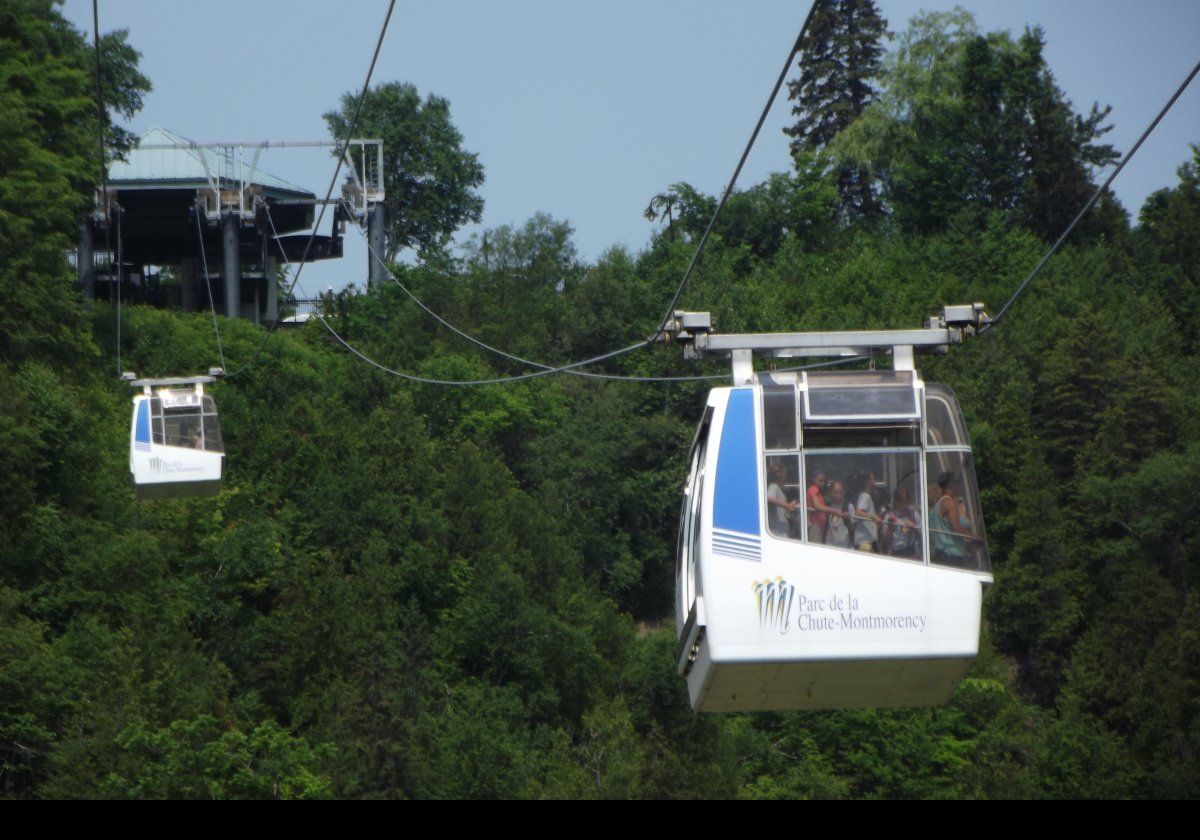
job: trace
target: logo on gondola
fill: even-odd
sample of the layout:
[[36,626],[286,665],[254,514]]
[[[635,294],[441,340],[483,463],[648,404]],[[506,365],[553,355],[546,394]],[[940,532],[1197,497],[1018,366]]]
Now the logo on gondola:
[[786,633],[789,629],[791,609],[795,594],[795,586],[787,582],[781,577],[777,577],[773,580],[767,579],[753,582],[753,588],[760,627],[776,629],[779,633]]
[[201,472],[203,467],[197,466],[185,466],[183,462],[178,460],[167,460],[157,456],[152,456],[149,460],[149,465],[152,472],[156,474],[172,474],[188,472]]

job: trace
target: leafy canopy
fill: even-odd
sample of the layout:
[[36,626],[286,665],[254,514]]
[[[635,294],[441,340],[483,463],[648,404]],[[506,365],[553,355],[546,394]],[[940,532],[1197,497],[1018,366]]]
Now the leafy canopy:
[[1043,57],[1044,38],[1040,29],[1028,30],[1015,41],[1008,33],[980,34],[970,13],[959,11],[918,15],[902,37],[884,72],[884,94],[835,140],[831,150],[844,165],[866,166],[883,181],[885,203],[904,230],[926,233],[940,230],[964,211],[980,216],[994,211],[1048,239],[1056,237],[1080,208],[1092,189],[1090,167],[1106,165],[1117,157],[1113,147],[1096,142],[1109,129],[1102,124],[1109,111],[1094,105],[1086,116],[1077,115],[1057,85]]
[[[463,138],[451,121],[448,100],[431,94],[422,101],[416,88],[409,83],[389,82],[367,91],[355,132],[356,136],[382,138],[384,147],[384,181],[388,208],[386,258],[390,262],[403,250],[412,248],[421,253],[440,250],[456,230],[467,222],[478,222],[482,217],[483,200],[475,190],[484,182],[484,171],[476,155],[461,148]],[[323,115],[331,134],[338,142],[344,141],[357,105],[358,93],[346,93],[342,98],[339,110]]]

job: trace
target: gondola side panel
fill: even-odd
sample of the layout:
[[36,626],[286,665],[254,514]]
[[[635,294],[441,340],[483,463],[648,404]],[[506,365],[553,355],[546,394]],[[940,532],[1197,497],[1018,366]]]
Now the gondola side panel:
[[716,400],[705,479],[701,534],[692,549],[699,553],[700,629],[681,641],[681,654],[692,653],[685,668],[692,705],[699,711],[891,707],[945,704],[977,654],[982,591],[990,576],[870,553],[811,544],[776,536],[767,527],[760,388],[726,389],[727,401]]
[[133,417],[131,425],[130,466],[137,499],[146,500],[210,496],[219,493],[224,453],[187,446],[166,445],[155,440],[150,413],[150,398],[140,395],[134,398]]

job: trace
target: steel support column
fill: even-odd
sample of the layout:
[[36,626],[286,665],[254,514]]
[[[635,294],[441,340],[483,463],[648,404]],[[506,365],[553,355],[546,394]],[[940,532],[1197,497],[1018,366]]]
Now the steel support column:
[[368,212],[368,241],[370,253],[368,255],[369,266],[368,283],[369,288],[386,281],[388,274],[387,269],[383,261],[385,253],[386,237],[385,230],[385,205],[377,202]]
[[268,255],[265,262],[266,266],[265,274],[266,292],[266,306],[265,319],[268,324],[274,324],[279,318],[278,300],[278,285],[276,280],[277,262],[273,255]]
[[230,318],[236,318],[240,316],[241,294],[240,257],[239,251],[240,219],[237,213],[226,213],[222,219],[224,266],[223,272],[225,295],[225,315]]
[[78,269],[81,282],[83,297],[88,300],[95,299],[95,280],[94,237],[91,220],[87,218],[81,226],[81,235],[78,253]]

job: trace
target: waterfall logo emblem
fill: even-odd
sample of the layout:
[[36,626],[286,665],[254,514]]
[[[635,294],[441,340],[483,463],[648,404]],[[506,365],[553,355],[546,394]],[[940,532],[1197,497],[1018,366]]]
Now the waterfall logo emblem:
[[795,587],[780,576],[773,580],[767,579],[754,582],[752,586],[760,627],[772,627],[782,634],[790,630],[790,613],[795,591]]

